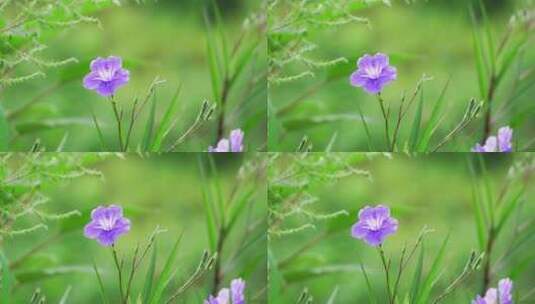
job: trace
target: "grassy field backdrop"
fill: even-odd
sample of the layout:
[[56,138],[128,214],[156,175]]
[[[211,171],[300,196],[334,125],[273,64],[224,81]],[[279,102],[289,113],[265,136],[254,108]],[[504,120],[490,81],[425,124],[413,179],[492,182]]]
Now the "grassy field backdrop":
[[[12,265],[11,272],[15,279],[11,285],[11,303],[30,303],[30,298],[36,289],[40,289],[48,303],[58,303],[65,291],[70,287],[70,295],[65,303],[101,303],[97,278],[91,267],[94,260],[100,271],[110,303],[119,303],[118,281],[110,249],[100,246],[96,241],[87,239],[83,235],[82,225],[88,222],[91,209],[99,205],[119,204],[124,207],[125,216],[131,220],[131,231],[118,240],[117,247],[120,255],[132,256],[136,245],[145,242],[156,227],[168,230],[157,237],[158,256],[155,273],[159,276],[176,240],[183,234],[173,269],[175,273],[165,294],[169,295],[181,285],[195,269],[204,250],[210,250],[207,226],[207,211],[203,202],[203,192],[215,179],[219,182],[223,200],[228,204],[228,198],[249,186],[255,189],[232,230],[228,231],[224,247],[221,253],[222,286],[227,286],[233,278],[242,277],[247,282],[246,295],[248,303],[265,303],[266,271],[266,258],[265,217],[266,211],[265,190],[262,169],[256,173],[258,179],[251,178],[246,182],[240,182],[238,177],[254,167],[239,168],[250,160],[236,155],[215,157],[219,175],[211,175],[208,183],[201,178],[198,163],[199,157],[207,161],[206,157],[194,154],[182,154],[154,155],[143,157],[129,153],[123,157],[86,155],[86,162],[91,159],[86,168],[95,172],[100,172],[102,176],[67,177],[63,182],[43,183],[41,191],[50,199],[46,205],[35,207],[49,214],[78,210],[82,212],[81,216],[61,221],[43,221],[50,227],[21,235],[7,236],[1,240],[0,248]],[[213,269],[174,303],[199,303],[212,292],[214,278]],[[151,258],[149,253],[133,284],[134,295],[141,291],[148,280],[147,271]],[[30,211],[30,215],[15,224],[15,229],[28,228],[39,222],[39,217]],[[51,168],[56,161],[69,156],[55,157],[49,154],[43,157]],[[71,233],[57,235],[72,223],[77,223]],[[35,252],[22,263],[15,263],[29,252]],[[4,197],[1,201],[2,209],[8,207]],[[67,162],[62,162],[59,168],[68,167]],[[15,164],[17,157],[12,157],[11,165]],[[231,214],[233,206],[226,213]],[[46,246],[39,246],[43,241]]]
[[[213,98],[206,43],[207,31],[204,15],[206,8],[210,6],[210,1],[186,0],[182,1],[162,0],[158,1],[121,1],[122,6],[107,5],[87,15],[100,19],[100,24],[81,22],[66,30],[54,30],[41,37],[39,42],[47,46],[46,50],[37,54],[42,58],[56,60],[73,57],[80,61],[52,69],[46,69],[32,62],[18,66],[11,76],[19,76],[42,70],[47,75],[19,84],[0,88],[0,103],[7,115],[24,105],[31,104],[24,113],[9,118],[10,132],[9,151],[18,150],[27,151],[36,140],[40,139],[41,145],[49,150],[55,150],[64,136],[68,135],[64,151],[102,151],[97,132],[91,120],[91,110],[101,122],[108,146],[107,150],[115,150],[115,122],[109,101],[82,87],[83,76],[89,72],[89,62],[96,57],[122,56],[125,66],[130,72],[130,83],[119,90],[116,98],[121,106],[129,110],[135,97],[144,97],[152,81],[157,77],[167,81],[156,92],[158,104],[156,116],[159,121],[180,84],[183,88],[177,104],[176,125],[170,134],[181,134],[192,124],[204,100],[215,102]],[[246,134],[246,146],[248,150],[256,150],[264,145],[266,134],[265,85],[260,86],[263,90],[244,91],[243,84],[247,81],[263,74],[253,71],[265,68],[265,52],[260,51],[252,58],[252,62],[238,80],[238,87],[231,94],[228,103],[225,135],[233,129],[242,128]],[[217,1],[222,11],[223,23],[220,30],[227,35],[229,47],[233,45],[239,38],[243,24],[248,17],[260,11],[260,1],[233,0],[229,1]],[[208,146],[215,144],[217,123],[215,118],[176,150],[182,151],[206,151]],[[133,138],[139,139],[143,136],[145,119],[149,108],[147,106]]]
[[[358,110],[359,106],[370,128],[372,140],[378,150],[385,151],[383,122],[377,99],[358,88],[349,85],[349,75],[356,70],[356,60],[366,53],[371,54],[381,52],[390,56],[390,61],[398,70],[397,80],[385,88],[382,93],[387,105],[391,105],[393,115],[397,115],[402,93],[412,94],[418,81],[424,74],[434,79],[425,83],[424,88],[423,122],[427,121],[444,86],[449,78],[449,86],[445,95],[446,104],[440,126],[435,133],[442,137],[459,122],[470,98],[481,99],[478,80],[469,6],[479,1],[444,1],[391,1],[391,8],[378,1],[368,1],[375,4],[368,7],[355,4],[354,16],[367,19],[369,23],[354,21],[339,26],[311,23],[302,39],[313,43],[315,47],[302,55],[308,60],[320,62],[346,58],[347,62],[325,67],[318,67],[301,62],[298,56],[283,69],[283,76],[297,75],[309,69],[314,74],[297,80],[270,84],[270,95],[273,117],[270,121],[270,129],[277,130],[278,138],[271,139],[271,151],[294,151],[304,136],[309,138],[315,151],[324,151],[333,139],[332,151],[370,151],[365,130],[361,122]],[[514,129],[517,150],[533,149],[532,142],[535,126],[529,117],[533,117],[533,86],[515,99],[510,101],[513,84],[511,75],[518,73],[512,70],[497,90],[492,110],[496,114],[492,132],[505,125],[509,125]],[[499,43],[507,29],[511,16],[520,7],[529,7],[530,1],[489,0],[484,2],[487,7],[491,30],[495,44]],[[468,151],[482,138],[483,115],[479,117],[456,140],[443,147],[441,151]],[[514,66],[522,68],[526,82],[533,84],[534,53],[530,51],[533,41],[532,30],[528,42]],[[414,105],[402,127],[403,136],[409,136],[416,110]],[[330,17],[328,9],[316,19]]]
[[[293,174],[270,174],[269,204],[271,212],[269,256],[271,278],[270,287],[281,303],[294,303],[306,288],[316,303],[326,303],[334,293],[334,303],[370,303],[364,278],[359,262],[363,263],[379,303],[387,303],[383,271],[377,250],[350,236],[351,226],[357,221],[358,210],[367,205],[373,206],[383,204],[390,207],[392,214],[400,223],[397,233],[388,237],[384,243],[386,255],[392,259],[393,274],[397,273],[397,267],[402,248],[406,244],[409,252],[423,227],[434,230],[424,238],[423,275],[427,274],[445,238],[450,235],[430,300],[424,303],[431,303],[462,270],[472,250],[480,251],[476,226],[473,192],[473,180],[467,165],[470,155],[462,153],[406,156],[397,154],[390,157],[346,153],[342,154],[298,156],[278,155],[273,172],[293,172]],[[525,178],[526,188],[520,200],[519,208],[514,210],[497,239],[491,257],[492,272],[491,286],[495,286],[498,280],[508,276],[513,280],[517,303],[533,303],[535,238],[532,229],[535,218],[533,177]],[[527,155],[518,154],[506,156],[498,155],[485,158],[488,175],[478,175],[478,183],[489,178],[492,196],[498,198],[507,182],[511,165],[523,160]],[[482,266],[457,288],[443,303],[468,303],[481,293],[483,272]],[[401,279],[399,303],[415,303],[403,301],[410,294],[419,258],[419,249]],[[505,259],[505,252],[513,247],[516,234],[526,236],[525,243]],[[494,214],[502,214],[507,199],[500,204],[494,204]],[[347,215],[330,216],[341,210],[347,211]],[[288,215],[282,220],[277,216],[283,213]],[[424,275],[418,286],[423,289]],[[302,193],[294,189],[304,189]]]

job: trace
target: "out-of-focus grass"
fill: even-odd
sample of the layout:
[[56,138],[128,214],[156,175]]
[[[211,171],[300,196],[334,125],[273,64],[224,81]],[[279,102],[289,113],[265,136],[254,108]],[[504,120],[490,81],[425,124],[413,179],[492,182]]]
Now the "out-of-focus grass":
[[[183,233],[183,239],[178,251],[176,263],[177,274],[169,286],[176,289],[195,270],[204,249],[209,250],[203,203],[202,188],[196,154],[182,154],[140,157],[134,154],[128,154],[125,159],[110,157],[92,167],[103,173],[103,178],[87,177],[56,187],[44,190],[50,197],[47,207],[50,211],[81,210],[83,218],[89,220],[90,210],[99,205],[119,204],[125,208],[125,216],[131,220],[131,231],[119,239],[117,246],[119,253],[131,257],[137,243],[144,243],[156,226],[168,230],[157,237],[158,255],[157,274],[159,273],[177,238]],[[266,274],[265,263],[245,263],[244,256],[265,255],[266,247],[265,237],[251,244],[231,263],[227,263],[245,233],[246,222],[263,221],[266,213],[265,190],[259,187],[248,216],[241,217],[222,254],[224,270],[224,284],[228,285],[231,279],[242,275],[247,281],[247,298],[254,303],[262,303],[263,295],[261,291],[266,285]],[[118,283],[110,249],[100,246],[97,242],[84,238],[82,230],[77,230],[52,243],[27,263],[35,266],[53,264],[68,266],[75,265],[91,265],[94,259],[101,272],[109,299],[118,299]],[[25,303],[39,286],[50,302],[58,302],[67,286],[73,287],[67,303],[101,303],[96,275],[91,270],[87,273],[61,275],[21,286],[13,291],[15,303]],[[54,234],[58,226],[52,223],[49,230],[4,240],[4,248],[10,258],[19,257],[39,242]],[[223,195],[227,198],[235,187],[234,180],[244,159],[238,155],[228,156],[221,155],[216,158]],[[199,303],[211,292],[213,276],[213,270],[202,281],[187,292],[181,303]],[[149,256],[137,276],[133,289],[139,291],[143,289]]]
[[[119,90],[116,98],[120,104],[129,110],[135,97],[144,97],[153,79],[158,77],[167,81],[156,93],[160,118],[181,83],[182,90],[178,104],[175,130],[179,135],[192,124],[204,100],[212,101],[211,85],[206,52],[206,27],[203,14],[209,1],[144,1],[143,5],[130,1],[120,6],[111,6],[97,13],[96,17],[101,21],[101,29],[94,24],[81,24],[56,36],[53,41],[47,41],[48,48],[44,54],[50,58],[76,57],[88,73],[90,61],[99,56],[117,55],[124,58],[126,68],[130,70],[131,82]],[[81,126],[72,126],[50,130],[36,130],[31,134],[16,138],[11,143],[11,150],[28,150],[36,138],[42,138],[41,143],[49,150],[54,150],[67,132],[69,136],[65,147],[65,151],[101,151],[98,136],[91,120],[91,111],[94,111],[101,124],[111,147],[115,136],[115,122],[109,101],[82,87],[83,74],[72,81],[46,94],[21,121],[68,117],[83,118],[87,123]],[[17,108],[56,85],[63,75],[73,69],[79,70],[75,64],[57,69],[47,70],[47,77],[7,88],[0,98],[7,111]],[[243,21],[260,7],[259,2],[239,1],[225,1],[220,3],[224,13],[223,30],[232,42],[238,38]],[[215,142],[217,121],[213,120],[177,150],[183,151],[204,151]],[[259,119],[255,125],[248,125],[245,129],[248,150],[257,150],[265,141],[265,124]],[[229,129],[244,127],[248,117],[255,109],[243,113],[229,107],[228,112],[239,113],[227,119]],[[265,92],[249,100],[248,104],[261,109],[265,99]],[[133,134],[137,138],[143,137],[144,123],[144,119],[138,122],[138,134]],[[256,58],[262,63],[266,59]]]
[[[395,155],[392,160],[384,157],[374,159],[364,164],[361,168],[369,170],[372,176],[372,182],[361,176],[346,178],[331,184],[311,184],[308,188],[310,193],[320,199],[312,208],[319,214],[345,209],[349,212],[349,216],[317,223],[317,229],[308,229],[283,238],[273,238],[270,242],[270,249],[280,261],[311,240],[321,235],[336,221],[348,222],[346,228],[321,240],[284,268],[286,273],[307,268],[306,264],[311,266],[308,280],[294,277],[294,281],[286,281],[285,299],[295,301],[304,287],[308,288],[316,303],[325,303],[333,291],[338,287],[338,295],[334,303],[368,303],[366,283],[359,267],[359,258],[363,262],[380,303],[386,303],[384,275],[377,251],[363,242],[352,238],[350,233],[351,225],[357,220],[358,210],[367,205],[385,204],[391,207],[393,216],[399,220],[398,233],[387,238],[384,245],[388,257],[397,265],[404,244],[411,246],[416,241],[419,231],[425,226],[434,231],[425,238],[425,257],[424,272],[428,271],[431,263],[445,237],[449,234],[450,238],[446,250],[445,261],[432,299],[449,284],[461,271],[472,250],[477,250],[478,246],[472,201],[472,183],[467,164],[467,154],[460,153],[452,154],[447,153],[414,157]],[[479,271],[442,303],[469,303],[481,290],[482,271]],[[513,158],[498,155],[488,160],[488,169],[496,193],[502,184]],[[524,271],[515,279],[515,289],[521,297],[531,290],[535,277],[531,271]],[[491,261],[496,261],[510,245],[512,223],[516,219],[511,219],[505,233],[497,241],[497,246]],[[526,222],[532,221],[535,207],[532,203],[535,191],[528,189],[520,217]],[[401,300],[410,288],[417,259],[416,255],[401,280]],[[496,286],[497,279],[508,276],[522,269],[513,269],[508,262],[498,267],[491,283]],[[535,246],[533,238],[514,261],[530,254]],[[534,263],[529,263],[525,269],[533,269]],[[321,267],[326,272],[322,274],[316,273]],[[342,271],[329,272],[337,267]]]
[[[428,119],[435,102],[448,79],[450,83],[446,96],[446,115],[437,133],[442,137],[459,122],[470,97],[479,98],[479,92],[472,41],[472,27],[468,11],[469,1],[416,1],[409,5],[402,1],[392,1],[392,7],[378,5],[355,12],[357,16],[369,19],[371,26],[356,22],[333,30],[311,30],[307,38],[318,45],[311,58],[331,59],[341,57],[349,58],[349,62],[336,67],[349,72],[317,89],[313,89],[313,94],[305,97],[292,111],[280,116],[280,121],[299,119],[306,121],[315,116],[338,115],[340,119],[330,123],[303,123],[293,126],[279,144],[279,151],[294,151],[305,134],[311,139],[315,149],[322,152],[336,133],[337,137],[332,151],[368,151],[367,138],[358,113],[359,106],[366,117],[374,139],[378,144],[384,137],[384,129],[380,109],[376,98],[349,84],[350,71],[356,69],[356,60],[365,53],[374,54],[379,51],[388,54],[392,63],[398,69],[398,79],[383,90],[384,98],[396,115],[403,91],[410,95],[423,74],[435,78],[430,82],[426,82],[424,89],[424,121]],[[328,78],[331,69],[316,69],[314,78],[307,77],[295,82],[270,86],[270,99],[276,109],[282,108]],[[496,42],[506,30],[510,16],[515,12],[514,1],[485,1],[488,7],[494,7],[489,14]],[[444,147],[443,151],[468,151],[481,138],[482,119],[477,119],[455,142]],[[513,118],[521,114],[520,108],[529,106],[532,101],[533,88],[514,102],[513,110],[504,112],[496,119],[495,128],[512,123]],[[519,149],[530,141],[535,126],[529,120],[525,120],[514,127]],[[498,110],[508,96],[511,83],[509,79],[499,87],[493,108]],[[528,50],[524,55],[524,67],[528,68],[535,58]],[[412,123],[412,113],[402,127],[409,131]],[[529,107],[529,116],[533,109]]]

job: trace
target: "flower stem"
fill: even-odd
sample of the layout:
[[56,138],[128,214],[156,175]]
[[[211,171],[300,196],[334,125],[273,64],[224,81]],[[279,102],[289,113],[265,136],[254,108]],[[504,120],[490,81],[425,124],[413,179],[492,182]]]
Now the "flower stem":
[[123,303],[124,296],[123,289],[122,271],[117,254],[117,253],[114,243],[112,246],[112,254],[114,259],[115,265],[117,269],[118,273],[119,287],[121,303]]
[[377,96],[381,109],[382,114],[384,119],[385,125],[385,133],[387,145],[389,151],[393,152],[393,149],[392,144],[390,139],[389,128],[389,123],[388,114],[386,110],[384,105],[384,101],[381,96],[379,92],[377,95]]
[[382,245],[381,244],[378,248],[379,254],[380,255],[382,264],[385,272],[386,286],[388,298],[388,303],[394,304],[392,297],[390,286],[390,281],[389,268],[385,255]]
[[119,113],[118,107],[116,102],[113,96],[112,96],[110,100],[111,101],[115,117],[117,124],[118,132],[118,136],[119,144],[121,152],[124,152],[125,148],[124,150],[122,131],[122,121],[121,116]]

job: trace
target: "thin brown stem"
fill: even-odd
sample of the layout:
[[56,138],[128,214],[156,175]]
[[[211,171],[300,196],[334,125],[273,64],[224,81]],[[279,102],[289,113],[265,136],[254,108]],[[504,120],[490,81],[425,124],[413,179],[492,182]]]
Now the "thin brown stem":
[[122,278],[122,268],[119,262],[116,249],[114,243],[112,246],[112,253],[115,265],[117,269],[118,273],[118,279],[120,295],[121,303],[124,303],[123,281]]
[[389,116],[386,110],[384,105],[384,101],[379,93],[377,96],[380,106],[382,114],[384,119],[385,127],[385,134],[387,146],[388,150],[391,151],[393,150],[391,144],[390,136],[389,131]]
[[388,303],[393,304],[393,300],[390,287],[390,281],[389,268],[382,245],[381,244],[378,248],[378,249],[381,259],[382,264],[385,272],[386,286],[387,293],[388,297]]
[[117,125],[118,132],[118,136],[120,151],[123,152],[124,152],[123,140],[122,131],[122,118],[119,112],[117,104],[113,96],[112,96],[110,100],[112,104],[112,106],[116,121]]
[[223,226],[220,230],[217,246],[216,245],[217,258],[215,262],[214,270],[214,274],[213,287],[212,294],[216,294],[217,292],[220,288],[223,278],[223,274],[221,269],[222,263],[221,265],[222,257],[222,252],[226,235],[226,231],[224,227]]

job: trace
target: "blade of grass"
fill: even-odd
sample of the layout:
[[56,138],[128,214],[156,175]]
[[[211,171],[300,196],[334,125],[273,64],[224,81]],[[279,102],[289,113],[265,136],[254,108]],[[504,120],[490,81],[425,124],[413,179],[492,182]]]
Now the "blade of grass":
[[418,297],[417,304],[424,304],[429,303],[429,299],[431,291],[437,280],[440,274],[440,268],[441,268],[445,253],[445,249],[449,239],[449,234],[443,242],[433,262],[429,272],[424,281],[421,287]]
[[375,293],[373,290],[373,289],[366,271],[364,267],[362,262],[360,260],[359,264],[366,283],[367,288],[368,292],[368,296],[370,303],[371,304],[376,304],[378,303],[377,300]]
[[450,82],[449,77],[441,92],[434,106],[429,120],[424,129],[421,139],[418,144],[418,151],[421,152],[427,151],[429,147],[429,143],[432,136],[434,132],[437,128],[440,120],[440,117],[444,107],[444,102],[445,98],[444,97]]
[[367,137],[367,142],[369,150],[370,151],[376,151],[373,144],[372,138],[370,134],[369,128],[366,121],[364,117],[361,109],[359,105],[357,103],[357,106],[362,123]]
[[217,236],[218,232],[217,228],[218,226],[216,220],[216,211],[214,205],[208,185],[208,182],[206,173],[206,169],[202,159],[203,155],[201,153],[198,158],[201,180],[201,187],[203,198],[203,204],[205,209],[207,229],[209,241],[210,251],[215,252],[217,244]]
[[172,124],[173,118],[176,108],[177,101],[181,91],[182,85],[179,85],[163,117],[155,133],[154,141],[151,146],[151,151],[156,152],[160,150],[162,143],[166,136],[170,125]]
[[419,256],[418,260],[411,285],[410,294],[410,304],[414,304],[417,298],[417,297],[421,283],[422,272],[423,268],[424,254],[425,250],[424,249],[424,244],[422,239],[422,242]]
[[2,251],[0,251],[0,263],[2,267],[2,276],[1,295],[2,303],[10,303],[10,299],[11,279],[11,275],[9,269],[9,264],[7,260],[7,259]]
[[155,121],[156,111],[157,106],[156,103],[156,94],[155,92],[151,93],[153,94],[151,104],[151,109],[145,126],[145,130],[143,142],[143,151],[149,151],[151,139],[152,138]]
[[175,243],[166,261],[161,274],[156,282],[154,288],[154,292],[150,298],[149,304],[156,304],[160,303],[161,299],[166,288],[172,278],[174,274],[173,265],[176,259],[176,255],[178,248],[183,236],[182,232],[179,237]]
[[470,12],[472,19],[472,32],[474,47],[474,53],[476,61],[476,68],[480,90],[480,94],[481,98],[485,98],[486,92],[487,90],[486,85],[486,81],[488,73],[488,69],[483,51],[481,39],[479,36],[477,28],[477,23],[474,12],[472,7],[470,5]]
[[95,261],[93,261],[93,268],[96,275],[99,286],[99,291],[102,301],[104,304],[108,303],[108,299],[107,299],[105,290],[103,282],[97,267]]
[[415,151],[418,141],[418,139],[420,132],[422,116],[424,100],[424,90],[423,85],[420,91],[420,100],[416,109],[416,112],[414,118],[409,142],[410,146],[410,151]]
[[157,256],[157,245],[155,240],[152,251],[151,260],[148,268],[144,286],[142,293],[143,304],[144,303],[148,303],[152,293],[153,284],[154,280],[156,264]]

